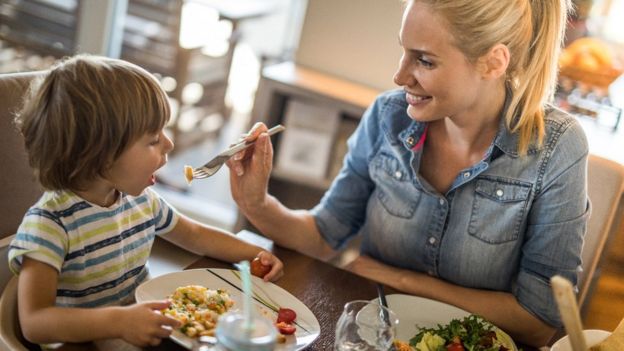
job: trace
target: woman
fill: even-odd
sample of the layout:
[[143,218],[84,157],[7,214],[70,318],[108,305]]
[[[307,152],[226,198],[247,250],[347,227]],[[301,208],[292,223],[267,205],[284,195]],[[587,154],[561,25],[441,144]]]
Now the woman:
[[570,116],[546,104],[554,91],[558,57],[569,4],[564,0],[413,0],[406,4],[399,40],[404,52],[394,81],[404,89],[382,94],[366,112],[349,145],[343,168],[318,206],[310,211],[292,211],[266,193],[273,151],[262,124],[254,127],[248,139],[259,138],[254,149],[230,162],[232,193],[242,212],[260,231],[281,245],[326,260],[356,234],[362,237],[361,256],[348,266],[353,272],[412,294],[436,299],[484,316],[523,343],[538,346],[545,345],[561,322],[549,285],[549,278],[558,273],[575,283],[589,207],[586,190],[587,141],[578,123]]

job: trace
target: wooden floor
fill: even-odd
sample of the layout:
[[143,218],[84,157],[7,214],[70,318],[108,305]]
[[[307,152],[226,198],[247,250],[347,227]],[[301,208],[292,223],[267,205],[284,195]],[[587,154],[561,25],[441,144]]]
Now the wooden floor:
[[591,300],[583,322],[585,329],[600,329],[612,331],[624,317],[624,218],[620,223],[619,231],[608,249],[606,260],[602,268],[602,272],[597,284],[596,292]]

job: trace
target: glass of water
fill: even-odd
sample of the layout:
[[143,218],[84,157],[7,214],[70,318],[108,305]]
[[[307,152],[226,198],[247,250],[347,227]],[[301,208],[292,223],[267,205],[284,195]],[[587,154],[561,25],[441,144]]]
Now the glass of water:
[[337,324],[334,350],[337,351],[369,351],[389,350],[395,338],[396,327],[399,322],[394,312],[389,309],[374,302],[361,300],[356,300],[346,304]]
[[218,321],[215,333],[217,341],[217,345],[216,350],[223,351],[273,351],[276,343],[277,334],[277,330],[272,321],[257,314],[252,316],[251,329],[244,315],[238,312],[230,312],[221,316]]

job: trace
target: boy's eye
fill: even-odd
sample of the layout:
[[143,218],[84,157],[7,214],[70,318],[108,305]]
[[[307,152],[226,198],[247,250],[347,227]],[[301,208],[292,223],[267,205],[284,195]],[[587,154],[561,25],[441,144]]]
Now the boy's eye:
[[159,137],[155,139],[151,139],[153,140],[150,142],[150,145],[156,145],[160,142],[160,138]]

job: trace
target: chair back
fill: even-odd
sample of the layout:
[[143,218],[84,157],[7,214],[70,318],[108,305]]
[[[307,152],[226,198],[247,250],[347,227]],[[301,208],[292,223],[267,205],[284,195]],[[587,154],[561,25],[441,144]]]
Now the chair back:
[[624,194],[624,165],[591,154],[588,163],[588,195],[592,205],[592,210],[589,220],[582,250],[582,271],[579,277],[578,288],[579,288],[578,301],[581,308],[589,302],[589,298],[599,275],[599,268],[608,243],[618,229],[624,206],[622,199]]
[[29,166],[22,138],[14,124],[15,113],[21,108],[24,96],[32,79],[42,72],[29,72],[31,73],[0,74],[0,149],[3,155],[0,159],[0,171],[2,175],[2,182],[0,182],[0,213],[2,217],[0,224],[0,239],[14,234],[28,208],[33,205],[42,194],[42,190],[34,177],[32,170]]
[[0,183],[0,213],[2,217],[0,224],[0,290],[2,294],[0,298],[0,350],[28,350],[24,345],[30,345],[23,339],[19,327],[17,311],[17,278],[9,271],[7,255],[8,246],[28,208],[33,205],[41,195],[43,191],[36,180],[29,165],[22,138],[14,124],[15,113],[21,108],[25,94],[33,78],[37,77],[43,72],[30,72],[28,73],[0,74],[0,149],[2,153],[0,160],[0,169],[2,181]]

